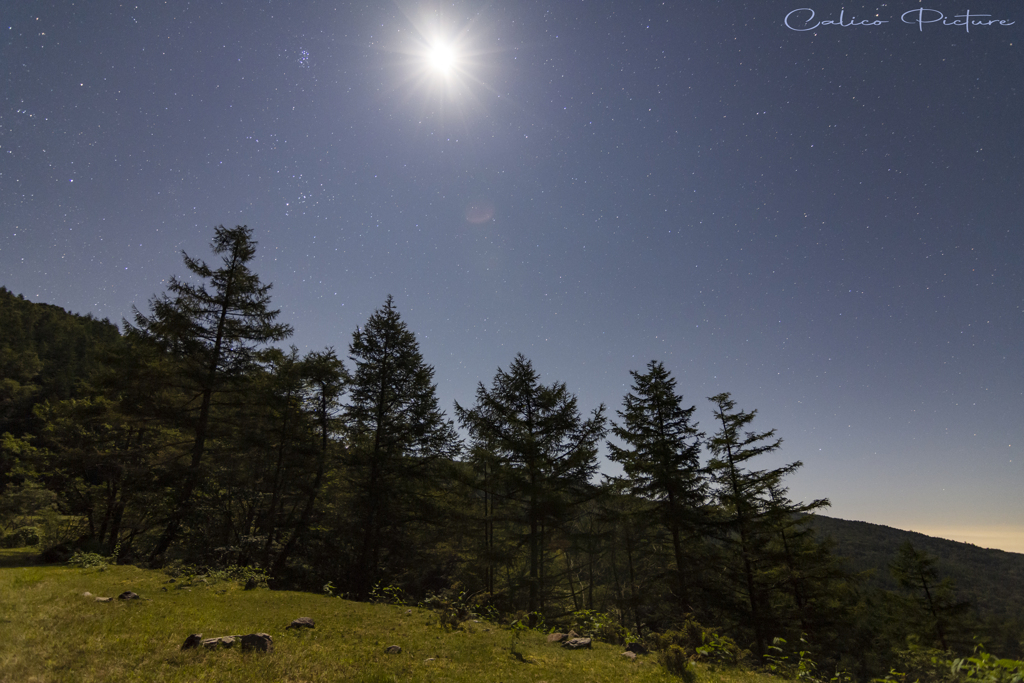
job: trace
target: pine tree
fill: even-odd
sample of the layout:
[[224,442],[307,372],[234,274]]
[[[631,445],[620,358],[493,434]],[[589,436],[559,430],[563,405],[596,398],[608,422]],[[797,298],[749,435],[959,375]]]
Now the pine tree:
[[747,431],[758,411],[736,411],[735,402],[727,392],[709,398],[715,407],[714,416],[720,427],[708,442],[712,455],[708,466],[716,491],[722,516],[723,546],[736,569],[732,576],[727,575],[728,589],[735,599],[733,603],[740,614],[740,623],[746,622],[752,629],[758,657],[763,657],[774,631],[778,630],[778,618],[773,612],[773,595],[776,585],[769,579],[780,563],[780,558],[771,546],[778,533],[777,520],[828,505],[823,499],[807,505],[793,503],[783,496],[773,494],[786,493],[780,482],[803,465],[798,461],[775,469],[759,470],[751,468],[750,463],[754,458],[777,451],[782,443],[774,429],[764,432]]
[[270,284],[263,284],[249,266],[255,255],[256,243],[249,228],[240,225],[229,230],[220,225],[216,230],[211,249],[221,257],[222,266],[214,270],[203,261],[183,254],[185,266],[202,283],[196,284],[172,277],[166,294],[151,299],[149,316],[134,309],[134,324],[124,321],[125,331],[130,340],[153,345],[176,360],[176,381],[192,396],[179,417],[193,435],[188,466],[176,490],[163,533],[152,551],[153,559],[161,556],[180,533],[182,525],[192,511],[196,492],[203,482],[203,461],[211,431],[211,417],[216,398],[230,391],[238,391],[254,365],[256,351],[262,345],[286,339],[293,332],[290,326],[275,322],[279,311],[270,309]]
[[610,458],[622,465],[626,475],[625,486],[630,494],[652,502],[656,508],[658,518],[670,534],[675,568],[675,598],[684,609],[689,607],[689,589],[687,576],[693,573],[693,566],[687,562],[684,547],[703,533],[707,487],[705,474],[700,464],[700,454],[704,435],[691,419],[696,407],[683,408],[681,396],[675,392],[676,381],[660,362],[650,361],[646,373],[630,372],[634,380],[632,391],[625,396],[623,410],[617,412],[622,422],[611,427],[613,434],[627,444],[628,449],[609,442]]
[[897,556],[890,566],[890,572],[902,588],[910,593],[912,599],[924,617],[925,629],[932,631],[927,637],[934,636],[941,649],[946,651],[950,650],[950,629],[957,617],[963,614],[968,608],[967,604],[956,601],[954,584],[951,579],[940,579],[936,565],[936,558],[924,552],[915,549],[910,541],[906,541],[899,549]]
[[437,482],[438,466],[458,455],[460,444],[453,426],[438,406],[433,368],[425,363],[414,336],[397,313],[391,295],[383,306],[372,315],[364,327],[355,331],[349,351],[354,367],[350,389],[350,401],[344,415],[349,442],[345,460],[345,473],[351,492],[356,534],[351,585],[358,596],[367,597],[374,583],[383,577],[383,568],[401,563],[414,561],[415,548],[406,543],[413,522],[431,524],[439,522],[431,513],[431,489]]
[[473,439],[472,458],[485,458],[494,475],[502,480],[509,518],[526,528],[525,539],[529,555],[528,585],[531,620],[544,608],[547,566],[545,541],[564,521],[571,503],[583,498],[591,476],[597,471],[597,444],[606,432],[602,405],[585,421],[579,414],[576,397],[570,394],[563,383],[543,386],[530,361],[519,353],[506,372],[499,368],[490,390],[479,384],[474,408],[466,409],[456,404],[456,415]]
[[305,357],[301,365],[306,410],[313,419],[317,433],[316,467],[313,479],[309,485],[301,512],[287,541],[274,562],[273,573],[278,576],[283,574],[289,557],[294,551],[299,540],[310,526],[316,503],[328,471],[333,438],[341,431],[341,398],[350,379],[342,361],[337,357],[333,347],[321,352],[312,352]]

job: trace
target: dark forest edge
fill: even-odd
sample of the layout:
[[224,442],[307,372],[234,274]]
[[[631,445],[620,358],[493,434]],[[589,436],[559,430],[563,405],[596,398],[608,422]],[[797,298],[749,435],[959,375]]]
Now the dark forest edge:
[[[390,296],[352,336],[346,361],[332,348],[305,354],[273,347],[292,333],[270,306],[270,287],[248,268],[257,247],[249,228],[217,228],[212,246],[219,264],[185,256],[189,279],[176,279],[122,327],[0,291],[0,527],[4,546],[41,544],[51,560],[67,560],[76,552],[151,567],[257,568],[275,587],[332,592],[363,601],[389,593],[414,601],[467,601],[475,612],[495,614],[529,627],[568,625],[580,615],[593,615],[621,638],[694,655],[714,641],[777,673],[818,680],[911,676],[908,680],[1020,680],[1020,668],[1004,671],[978,644],[1011,659],[1024,657],[1021,582],[1012,594],[998,584],[966,603],[938,559],[909,542],[867,565],[839,557],[832,539],[819,540],[816,515],[829,501],[790,501],[784,480],[801,462],[764,470],[759,457],[782,449],[775,431],[754,429],[756,411],[743,411],[728,392],[711,397],[714,423],[702,430],[665,366],[655,360],[633,373],[631,390],[610,420],[603,406],[584,416],[565,383],[544,384],[529,360],[520,354],[477,391],[474,405],[453,407],[465,440],[438,405],[433,373]],[[604,446],[626,476],[596,481],[598,451]]]

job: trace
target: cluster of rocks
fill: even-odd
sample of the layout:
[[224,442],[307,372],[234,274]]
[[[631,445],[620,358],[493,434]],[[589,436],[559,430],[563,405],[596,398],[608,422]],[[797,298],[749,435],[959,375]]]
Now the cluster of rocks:
[[638,655],[645,654],[643,655],[649,654],[649,650],[639,643],[628,643],[624,652],[620,655],[634,661]]
[[273,652],[273,638],[267,633],[254,633],[242,635],[230,635],[204,639],[201,633],[189,635],[181,647],[181,650],[195,649],[201,647],[208,649],[223,649],[232,648],[236,642],[240,642],[242,651]]
[[[106,603],[111,602],[115,599],[111,597],[103,597],[95,596],[87,590],[82,596],[86,598],[93,597],[96,602]],[[116,597],[121,600],[136,600],[141,599],[139,595],[131,591],[126,591]]]
[[587,637],[582,637],[573,630],[567,633],[562,633],[558,632],[549,634],[546,639],[550,643],[560,643],[562,647],[570,650],[587,649],[592,649],[592,639]]
[[[556,644],[560,644],[564,648],[572,650],[585,649],[592,649],[592,639],[587,637],[582,637],[576,632],[571,630],[567,633],[554,632],[547,636],[547,642]],[[649,652],[644,646],[639,643],[631,643],[626,646],[625,650],[621,655],[633,661],[639,654],[648,654]]]
[[[204,639],[201,633],[190,634],[179,649],[184,650],[203,648],[213,650],[231,648],[238,642],[241,646],[241,651],[273,652],[273,638],[269,634],[260,632],[241,635],[228,635]],[[299,617],[291,622],[285,629],[315,628],[315,621],[309,617]]]

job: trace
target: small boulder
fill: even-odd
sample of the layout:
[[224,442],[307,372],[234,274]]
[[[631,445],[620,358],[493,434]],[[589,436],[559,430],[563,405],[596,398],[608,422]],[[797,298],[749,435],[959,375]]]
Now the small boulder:
[[222,636],[224,637],[211,638],[203,640],[201,644],[205,649],[231,648],[235,643],[235,636]]
[[93,595],[91,592],[87,591],[83,593],[83,597],[89,598],[87,597],[93,597]]
[[638,655],[634,652],[630,651],[625,651],[621,653],[621,656],[626,658],[630,660],[635,660],[637,656]]
[[109,597],[96,597],[95,600],[97,602],[105,603],[114,601],[113,600],[113,598]]
[[385,648],[385,654],[400,654],[402,650],[401,646],[396,645],[392,645]]
[[313,619],[309,617],[300,617],[292,621],[290,625],[286,627],[286,630],[291,629],[309,628],[311,629],[315,628],[315,623]]
[[555,632],[547,635],[547,643],[560,643],[567,639],[567,634],[562,633],[558,632]]
[[121,594],[118,597],[119,600],[128,600],[139,599],[140,597],[139,595],[131,591],[126,591]]
[[645,646],[638,642],[634,642],[626,645],[625,651],[634,653],[638,655],[644,655],[649,654],[649,650]]
[[203,642],[202,633],[195,633],[188,636],[179,650],[185,650],[197,648]]
[[574,638],[564,642],[561,647],[572,650],[583,649],[591,649],[592,645],[592,638]]
[[269,634],[263,633],[253,633],[241,636],[241,646],[243,651],[255,650],[262,652],[273,652],[273,639]]

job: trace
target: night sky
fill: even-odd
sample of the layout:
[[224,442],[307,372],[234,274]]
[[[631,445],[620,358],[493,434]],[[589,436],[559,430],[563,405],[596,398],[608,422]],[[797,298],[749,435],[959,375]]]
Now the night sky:
[[831,499],[829,514],[1024,552],[1024,234],[1024,6],[1016,0],[901,0],[877,6],[808,0],[749,2],[455,2],[58,2],[5,0],[0,15],[0,284],[31,299],[118,322],[164,289],[171,274],[186,275],[180,251],[209,260],[214,225],[249,225],[260,243],[254,268],[273,288],[273,300],[302,352],[332,346],[345,353],[353,332],[390,294],[435,371],[442,406],[472,405],[475,389],[522,351],[547,382],[565,381],[585,413],[605,402],[613,417],[631,383],[629,372],[661,359],[707,432],[715,431],[708,396],[729,390],[741,409],[759,411],[754,428],[776,428],[785,445],[764,467],[799,459],[806,466],[789,481],[794,500]]

